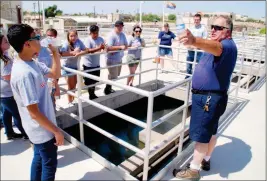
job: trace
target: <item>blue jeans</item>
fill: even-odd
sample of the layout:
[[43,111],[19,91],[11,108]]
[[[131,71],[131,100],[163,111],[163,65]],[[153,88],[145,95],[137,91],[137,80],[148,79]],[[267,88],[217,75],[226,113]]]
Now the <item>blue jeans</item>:
[[13,97],[13,96],[11,97],[7,97],[1,98],[1,102],[2,110],[3,117],[2,118],[5,129],[5,132],[7,136],[12,135],[14,132],[12,125],[12,116],[14,119],[14,123],[19,130],[23,136],[27,136],[27,135],[24,130],[22,126],[21,120],[17,105]]
[[[188,51],[187,61],[190,62],[194,62],[195,51]],[[187,74],[192,74],[192,64],[188,63],[187,63],[187,70],[186,68]],[[200,59],[201,58],[203,53],[201,52],[197,52],[196,62],[199,63]]]
[[53,144],[56,142],[55,138],[54,138],[49,141],[41,144],[34,144],[34,156],[32,161],[31,170],[31,181],[54,181],[57,168],[57,151],[58,147]]
[[165,48],[159,47],[158,51],[158,55],[161,56],[165,56],[165,55],[169,56],[173,56],[172,49],[170,48]]

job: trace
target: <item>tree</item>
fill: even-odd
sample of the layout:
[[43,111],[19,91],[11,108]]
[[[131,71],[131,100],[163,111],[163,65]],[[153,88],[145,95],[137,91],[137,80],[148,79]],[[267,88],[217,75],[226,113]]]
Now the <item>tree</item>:
[[176,15],[175,14],[171,14],[168,16],[168,20],[172,20],[170,21],[176,20]]
[[63,12],[62,11],[57,9],[57,5],[52,5],[54,6],[49,6],[49,7],[45,9],[45,16],[46,18],[51,17],[59,16],[63,14]]
[[266,28],[262,28],[259,33],[262,34],[266,34]]
[[23,11],[23,14],[24,16],[29,14],[31,12],[25,11]]

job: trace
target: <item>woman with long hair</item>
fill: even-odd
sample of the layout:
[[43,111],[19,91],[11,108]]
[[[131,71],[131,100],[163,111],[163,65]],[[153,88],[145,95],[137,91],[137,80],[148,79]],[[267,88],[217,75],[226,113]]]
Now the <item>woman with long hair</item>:
[[[141,27],[137,25],[138,26],[134,26],[132,35],[133,36],[128,39],[128,47],[130,47],[130,49],[128,51],[127,60],[129,68],[130,74],[135,74],[138,64],[138,62],[135,62],[134,61],[140,60],[142,56],[142,50],[140,49],[131,49],[131,47],[137,48],[141,47],[145,47],[145,43],[144,39],[141,38],[141,35],[142,31]],[[133,84],[134,76],[129,76],[127,79],[127,85],[133,86]],[[134,62],[134,63],[130,63],[132,62]]]
[[[71,57],[63,59],[62,66],[77,70],[79,65],[78,64],[78,57],[75,57],[76,54],[81,53],[87,50],[85,46],[82,41],[78,38],[78,34],[76,30],[74,29],[72,29],[68,31],[67,36],[67,41],[63,43],[62,47],[60,51],[62,57],[67,56],[74,56],[72,57]],[[66,79],[68,87],[68,90],[71,90],[75,88],[77,83],[77,76],[75,75],[71,76],[67,76]],[[71,106],[74,100],[74,97],[70,95],[68,95],[68,100],[69,106]],[[67,75],[71,73],[62,69],[62,75]]]
[[[11,69],[13,64],[13,60],[9,57],[7,52],[10,47],[10,45],[8,42],[6,37],[2,35],[0,35],[0,53],[1,75],[1,91],[0,95],[2,110],[2,114],[3,123],[7,137],[8,140],[16,139],[19,138],[28,139],[28,137],[24,130],[22,126],[21,120],[17,105],[13,96],[13,95],[10,84],[11,73]],[[12,125],[12,116],[14,119],[14,123],[21,133],[22,134],[18,134],[14,132]]]

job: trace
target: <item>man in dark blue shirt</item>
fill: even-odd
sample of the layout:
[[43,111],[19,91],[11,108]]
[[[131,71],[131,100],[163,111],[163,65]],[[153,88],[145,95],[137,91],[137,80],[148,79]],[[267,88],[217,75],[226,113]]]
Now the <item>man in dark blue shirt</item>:
[[216,144],[216,136],[220,116],[225,112],[228,99],[227,91],[228,91],[231,80],[231,76],[235,67],[237,56],[237,48],[231,37],[232,35],[233,24],[231,19],[226,16],[219,16],[211,26],[211,40],[207,40],[194,37],[190,31],[186,30],[184,34],[179,37],[180,42],[186,45],[192,45],[205,51],[205,52],[199,63],[195,69],[192,80],[192,106],[190,126],[190,139],[196,142],[194,152],[193,160],[186,168],[178,170],[179,169],[173,171],[174,176],[183,179],[196,180],[200,179],[199,169],[201,168],[206,171],[210,170],[210,157]]

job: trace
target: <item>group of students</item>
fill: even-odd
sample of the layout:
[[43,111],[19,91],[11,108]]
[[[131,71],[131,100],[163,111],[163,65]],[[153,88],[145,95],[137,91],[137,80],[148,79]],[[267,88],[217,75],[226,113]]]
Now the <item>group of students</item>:
[[[137,65],[136,60],[141,59],[141,51],[137,47],[145,46],[144,41],[140,37],[142,29],[138,26],[134,27],[133,37],[127,41],[123,31],[123,22],[117,21],[114,29],[111,33],[106,44],[102,38],[98,37],[99,29],[97,26],[90,26],[90,36],[83,44],[78,38],[77,31],[73,30],[68,31],[67,40],[59,50],[50,44],[46,47],[41,47],[40,42],[41,37],[35,32],[33,28],[26,24],[17,24],[10,27],[8,31],[7,38],[2,35],[0,37],[1,47],[0,51],[1,65],[1,104],[4,110],[3,121],[8,139],[22,138],[27,139],[29,138],[33,145],[34,155],[31,168],[31,180],[54,180],[57,167],[57,150],[59,146],[64,144],[64,137],[57,125],[53,103],[53,97],[56,93],[58,88],[57,81],[61,76],[70,72],[61,69],[60,56],[65,58],[62,65],[73,69],[77,69],[77,56],[104,50],[111,51],[124,50],[130,47],[136,47],[128,51],[127,62],[128,60],[130,65],[130,71],[135,71]],[[195,69],[192,80],[192,105],[190,125],[189,129],[190,139],[196,142],[192,162],[183,169],[173,169],[173,175],[178,178],[193,180],[200,180],[199,170],[202,169],[208,171],[210,168],[210,158],[216,144],[216,135],[221,115],[224,113],[227,105],[229,88],[233,71],[236,63],[237,55],[237,48],[232,38],[233,23],[229,17],[223,16],[218,16],[211,26],[211,40],[207,40],[196,36],[187,29],[179,36],[178,40],[185,45],[204,50],[205,52]],[[116,79],[120,74],[123,52],[108,52],[106,59],[108,65],[119,65],[108,68],[109,72],[108,79]],[[99,54],[87,55],[83,57],[84,70],[93,69],[99,67]],[[76,85],[76,77],[70,76],[67,80],[69,89],[73,89]],[[18,54],[13,59],[7,54],[10,44]],[[16,134],[12,128],[12,115],[16,125],[22,134]],[[57,36],[56,31],[51,29],[46,32],[47,36]],[[109,94],[113,92],[111,85],[106,85],[105,94]],[[54,92],[48,88],[48,79],[54,84]],[[94,94],[94,89],[89,89],[90,99],[97,98]],[[90,79],[85,79],[85,84],[89,85],[95,82]],[[128,78],[127,84],[132,85],[133,78]],[[159,50],[165,54],[170,54],[169,50]],[[170,37],[166,31],[161,36]],[[72,104],[73,98],[69,96],[69,102]],[[47,60],[52,60],[50,65],[47,66]],[[100,72],[93,71],[98,76]],[[48,51],[49,55],[43,51]]]
[[[129,47],[133,47],[128,50],[127,60],[129,63],[129,69],[131,74],[135,73],[138,63],[141,58],[141,49],[137,48],[146,46],[144,40],[140,37],[142,30],[139,26],[134,26],[132,36],[127,40],[125,35],[122,31],[124,25],[122,21],[117,21],[106,43],[99,35],[99,27],[95,25],[90,26],[89,30],[90,34],[83,43],[79,38],[77,31],[73,29],[69,30],[67,34],[67,39],[60,48],[55,47],[50,44],[47,47],[41,46],[47,38],[57,38],[57,31],[49,28],[46,32],[46,37],[42,38],[39,31],[26,24],[20,24],[14,25],[9,28],[7,36],[0,35],[0,40],[1,46],[0,50],[1,66],[1,103],[3,114],[3,123],[8,140],[17,139],[17,138],[30,139],[34,149],[34,156],[31,168],[31,180],[54,180],[57,164],[57,146],[64,144],[64,137],[56,123],[55,112],[55,97],[60,95],[59,91],[58,80],[62,75],[67,75],[66,78],[69,90],[74,89],[77,83],[77,79],[75,75],[68,76],[69,72],[61,68],[62,66],[73,69],[78,69],[78,56],[82,55],[83,69],[87,70],[100,68],[100,54],[89,55],[103,50],[110,51],[125,50]],[[107,65],[119,65],[108,68],[109,73],[108,79],[115,79],[120,75],[123,51],[108,53],[106,56]],[[90,99],[98,98],[95,94],[95,86],[88,89]],[[110,85],[106,85],[104,92],[106,95],[115,92]],[[85,85],[91,85],[96,83],[97,81],[88,78],[84,78]],[[16,52],[12,58],[8,53],[11,44]],[[14,122],[21,134],[15,133],[12,124],[12,116]],[[127,85],[133,86],[133,75],[127,79]],[[100,76],[100,70],[96,70],[88,73],[96,76]],[[74,97],[68,96],[69,104],[73,104]]]
[[[103,38],[99,36],[99,28],[96,24],[89,27],[90,36],[86,38],[83,42],[78,38],[78,34],[76,30],[72,29],[68,31],[67,36],[67,41],[63,43],[62,47],[60,48],[60,52],[62,59],[62,66],[73,69],[77,70],[79,65],[78,64],[78,56],[82,55],[81,60],[83,64],[83,70],[94,76],[100,76],[100,54],[96,52],[108,51],[106,52],[114,51],[118,52],[107,53],[106,58],[106,64],[109,66],[113,66],[108,68],[108,79],[110,80],[117,79],[121,71],[121,67],[122,59],[124,55],[123,51],[119,52],[117,50],[125,50],[129,47],[132,48],[128,50],[127,61],[129,62],[129,66],[130,74],[134,74],[137,68],[138,63],[137,61],[141,59],[141,49],[137,49],[140,47],[144,47],[145,45],[144,39],[141,38],[141,34],[142,30],[140,26],[134,26],[132,36],[127,39],[123,31],[123,27],[124,25],[122,21],[116,21],[115,24],[114,30],[110,33],[106,43]],[[77,82],[77,76],[73,75],[67,75],[71,73],[62,69],[62,75],[65,75],[68,86],[68,90],[75,89]],[[95,86],[89,86],[98,82],[94,80],[89,78],[84,77],[84,84],[91,87],[88,88],[89,98],[90,100],[98,98],[95,93]],[[104,93],[107,95],[115,92],[110,84],[105,86]],[[134,77],[130,76],[127,81],[127,85],[133,86]],[[68,94],[68,100],[69,104],[73,104],[74,97]]]

